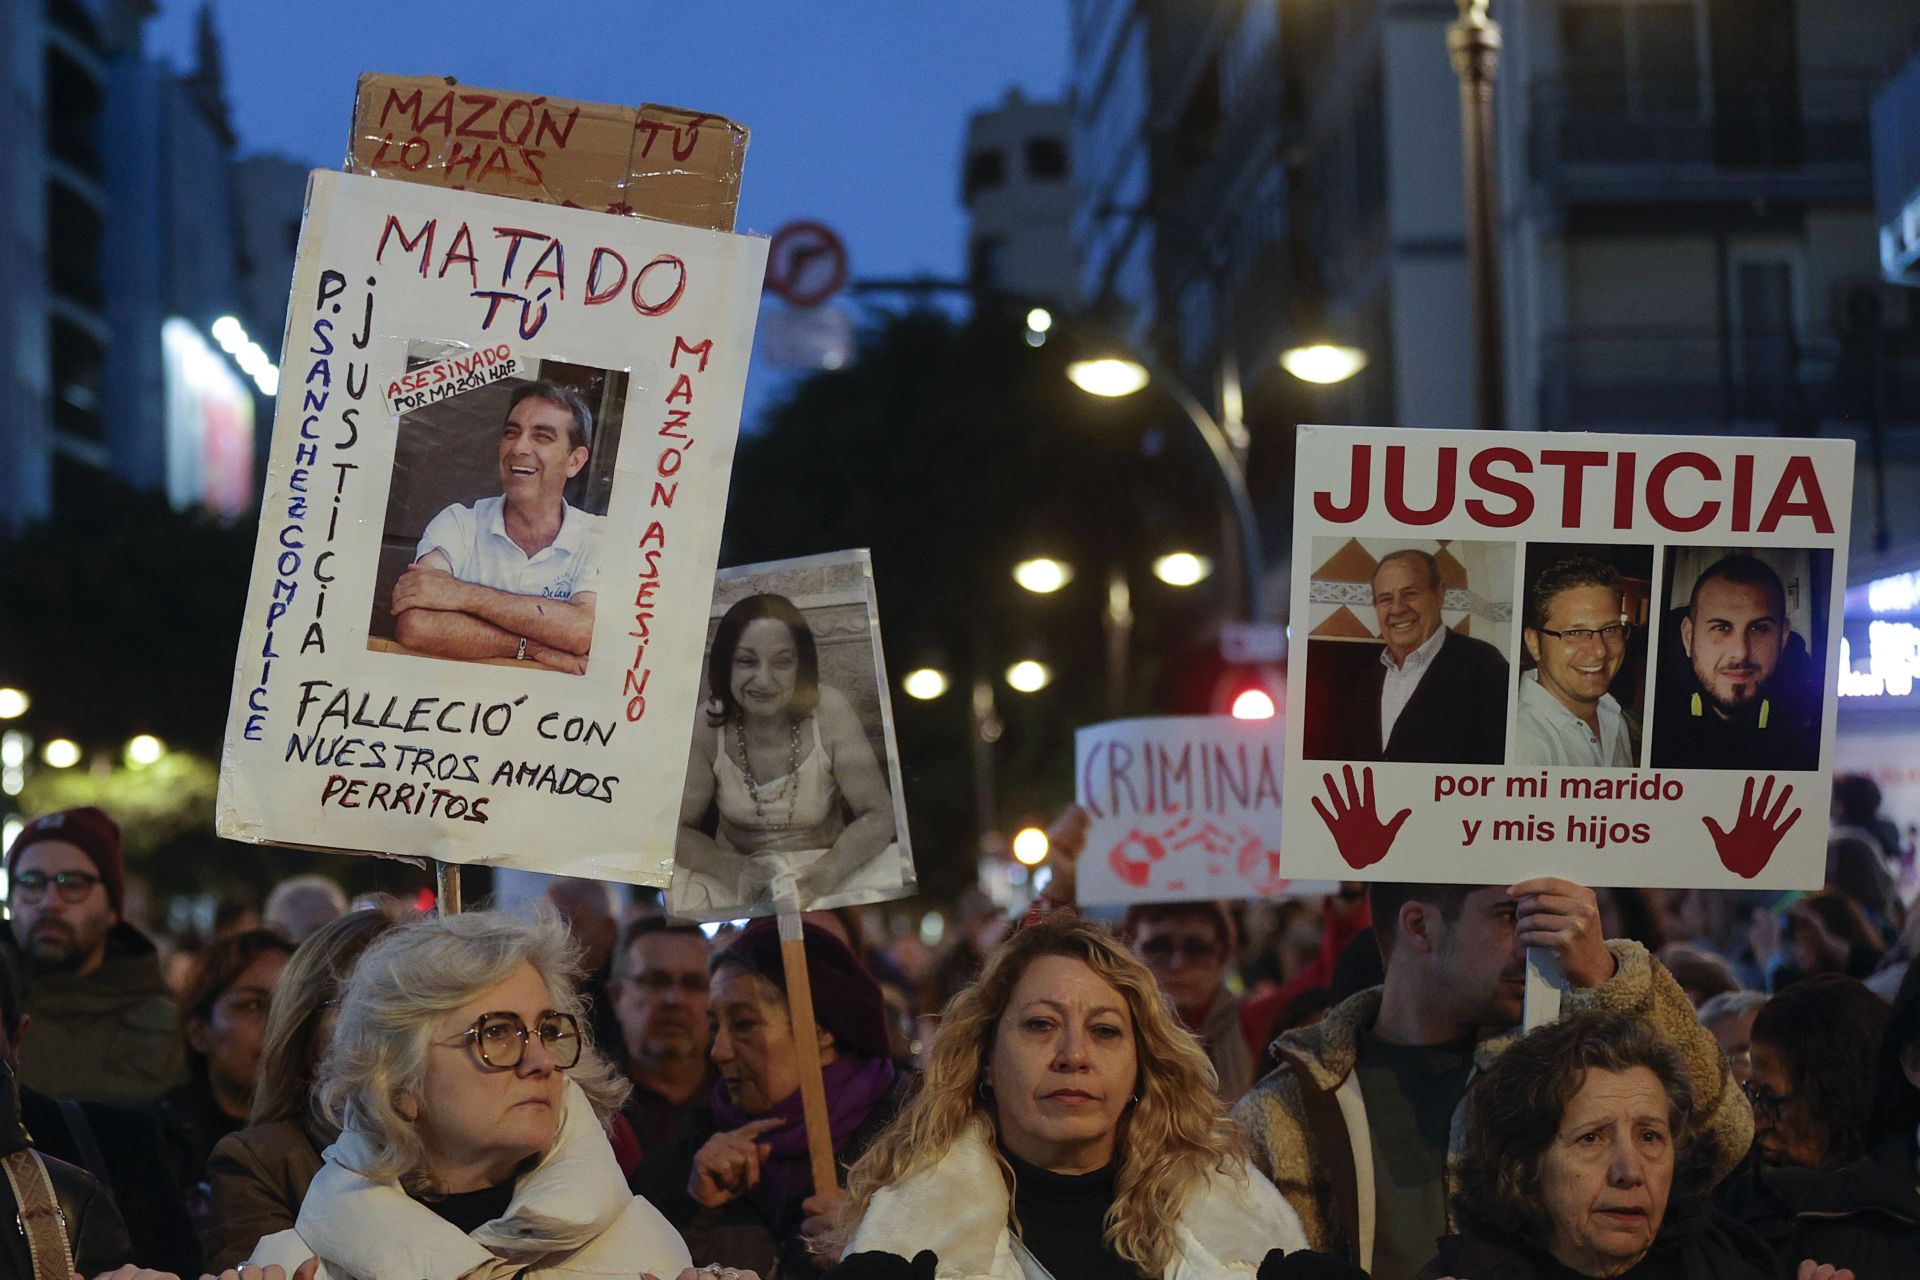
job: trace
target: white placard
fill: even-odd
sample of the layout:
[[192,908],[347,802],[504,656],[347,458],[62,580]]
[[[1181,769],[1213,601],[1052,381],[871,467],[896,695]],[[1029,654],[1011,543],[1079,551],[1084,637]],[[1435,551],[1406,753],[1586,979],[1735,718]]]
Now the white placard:
[[1285,847],[1294,873],[1355,879],[1495,883],[1553,874],[1593,885],[1790,888],[1821,883],[1836,718],[1835,695],[1854,453],[1849,441],[1304,427],[1299,431],[1288,692]]
[[764,240],[400,182],[314,173],[293,284],[270,466],[220,776],[218,831],[241,840],[435,858],[662,886],[668,878],[691,713],[766,249]]
[[867,904],[907,897],[917,891],[870,553],[860,549],[722,570],[714,585],[705,668],[686,766],[678,849],[666,905],[675,918],[710,921],[776,914],[784,905],[797,912]]
[[1293,879],[1292,860],[1281,856],[1283,738],[1279,719],[1257,721],[1211,716],[1132,719],[1083,727],[1076,731],[1076,801],[1091,817],[1086,846],[1077,866],[1077,900],[1088,907],[1177,901],[1253,899],[1333,892],[1335,883]]

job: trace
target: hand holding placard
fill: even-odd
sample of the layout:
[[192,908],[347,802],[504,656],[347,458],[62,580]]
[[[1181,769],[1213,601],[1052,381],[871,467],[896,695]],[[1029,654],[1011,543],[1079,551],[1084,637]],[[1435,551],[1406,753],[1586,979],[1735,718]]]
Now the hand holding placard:
[[1411,809],[1404,809],[1383,825],[1376,814],[1372,768],[1363,768],[1364,796],[1356,784],[1352,765],[1344,765],[1343,769],[1346,793],[1344,802],[1337,788],[1332,774],[1323,775],[1332,810],[1317,797],[1312,798],[1313,806],[1327,826],[1343,859],[1353,868],[1361,869],[1380,861],[1389,851],[1398,831],[1411,814]]
[[1769,803],[1776,778],[1769,774],[1756,801],[1754,793],[1754,778],[1748,777],[1744,785],[1741,809],[1731,829],[1723,829],[1711,815],[1702,819],[1712,835],[1722,864],[1730,870],[1750,880],[1766,867],[1779,843],[1801,815],[1802,809],[1796,808],[1781,821],[1781,815],[1793,793],[1791,784],[1785,785],[1769,811]]

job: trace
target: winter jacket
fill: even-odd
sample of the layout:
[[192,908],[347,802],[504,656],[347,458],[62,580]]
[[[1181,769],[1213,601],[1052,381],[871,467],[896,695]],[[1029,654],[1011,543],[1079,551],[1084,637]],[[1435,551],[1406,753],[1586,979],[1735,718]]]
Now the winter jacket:
[[[134,1261],[125,1226],[110,1196],[93,1176],[74,1166],[36,1153],[35,1157],[46,1170],[77,1272],[85,1277],[115,1270]],[[34,1280],[31,1251],[19,1217],[22,1207],[16,1200],[9,1179],[0,1174],[0,1276]],[[12,1072],[0,1063],[0,1156],[30,1150],[28,1134],[20,1119],[18,1096]],[[39,1280],[67,1280],[67,1277],[43,1278]]]
[[253,1245],[265,1236],[294,1227],[300,1205],[323,1164],[321,1149],[330,1144],[297,1121],[283,1120],[246,1128],[219,1141],[207,1163],[211,1204],[210,1220],[202,1238],[208,1270],[216,1274],[248,1258]]
[[374,1182],[356,1171],[371,1149],[365,1135],[350,1131],[330,1146],[302,1204],[295,1227],[264,1238],[249,1254],[254,1263],[282,1265],[288,1275],[312,1255],[322,1259],[316,1280],[453,1280],[473,1274],[474,1280],[594,1280],[645,1273],[672,1277],[691,1264],[684,1241],[651,1205],[629,1193],[609,1143],[583,1092],[569,1081],[563,1123],[552,1150],[518,1179],[507,1213],[467,1235],[391,1182]]
[[1781,1263],[1781,1274],[1791,1276],[1800,1260],[1808,1258],[1853,1270],[1860,1279],[1920,1276],[1920,1171],[1916,1167],[1916,1142],[1912,1135],[1897,1134],[1882,1140],[1867,1157],[1836,1169],[1751,1166],[1722,1188],[1718,1200],[1723,1209],[1757,1232],[1773,1248]]
[[[1635,1267],[1623,1274],[1622,1280],[1771,1280],[1774,1263],[1769,1250],[1749,1231],[1727,1220],[1713,1220],[1685,1241],[1662,1241]],[[1438,1256],[1423,1269],[1417,1280],[1440,1280],[1444,1277],[1462,1277],[1471,1280],[1559,1280],[1579,1274],[1540,1252],[1516,1242],[1476,1236],[1451,1235],[1440,1240]],[[1861,1272],[1860,1280],[1882,1274]]]
[[[720,1128],[709,1105],[703,1104],[691,1112],[673,1144],[647,1154],[631,1178],[632,1189],[654,1205],[684,1236],[695,1260],[754,1271],[764,1278],[776,1273],[784,1280],[810,1280],[820,1274],[798,1232],[779,1232],[757,1196],[742,1195],[717,1208],[698,1203],[687,1190],[697,1152]],[[834,1154],[843,1185],[846,1172],[896,1116],[916,1077],[903,1070],[892,1087]]]
[[[1253,1147],[1256,1163],[1297,1211],[1311,1246],[1371,1269],[1375,1211],[1372,1149],[1362,1091],[1355,1070],[1359,1033],[1373,1024],[1381,1004],[1383,987],[1357,993],[1330,1011],[1320,1023],[1286,1033],[1273,1045],[1281,1063],[1233,1108],[1233,1117]],[[1639,943],[1614,939],[1607,944],[1618,964],[1614,976],[1601,986],[1569,992],[1562,1005],[1565,1015],[1599,1010],[1646,1018],[1681,1054],[1707,1132],[1718,1145],[1717,1177],[1723,1177],[1744,1157],[1752,1137],[1752,1113],[1712,1035],[1698,1024],[1692,1007],[1676,982]],[[1455,1167],[1466,1146],[1466,1109],[1463,1101],[1452,1120],[1447,1175],[1448,1200],[1456,1186]],[[1483,1071],[1520,1033],[1518,1028],[1482,1036],[1474,1052],[1474,1070]]]
[[20,1078],[22,1085],[53,1096],[130,1105],[145,1104],[186,1079],[174,997],[165,983],[153,943],[124,921],[108,931],[104,963],[90,974],[34,973],[26,964],[23,1009],[32,1019],[32,1033],[21,1046]]
[[[923,1249],[937,1254],[940,1280],[1047,1280],[1048,1273],[1010,1232],[1010,1196],[990,1147],[991,1138],[986,1122],[977,1120],[940,1160],[899,1183],[876,1191],[844,1253],[882,1252],[910,1258]],[[1214,1170],[1188,1200],[1175,1227],[1176,1251],[1164,1280],[1218,1280],[1225,1277],[1254,1277],[1271,1249],[1294,1251],[1307,1244],[1297,1216],[1272,1185],[1255,1171],[1242,1168],[1238,1177]]]

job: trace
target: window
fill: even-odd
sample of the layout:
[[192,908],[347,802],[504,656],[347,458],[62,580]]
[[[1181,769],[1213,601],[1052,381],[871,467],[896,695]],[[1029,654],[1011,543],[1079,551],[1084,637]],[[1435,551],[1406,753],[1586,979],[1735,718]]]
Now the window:
[[1005,157],[998,149],[989,149],[976,152],[968,158],[965,173],[963,200],[969,204],[979,192],[999,188],[1005,182]]
[[1732,264],[1732,323],[1734,340],[1736,416],[1745,421],[1776,421],[1794,405],[1799,381],[1795,268],[1791,258],[1749,257]]
[[1063,142],[1055,138],[1032,138],[1025,143],[1027,177],[1036,181],[1056,181],[1066,179],[1068,168],[1067,151]]
[[1705,55],[1705,9],[1697,0],[1571,0],[1561,8],[1561,32],[1567,77],[1574,107],[1582,111],[1636,117],[1699,117],[1706,111],[1708,68]]
[[1007,244],[1005,236],[983,236],[975,241],[971,249],[969,280],[975,287],[997,288],[1005,282]]

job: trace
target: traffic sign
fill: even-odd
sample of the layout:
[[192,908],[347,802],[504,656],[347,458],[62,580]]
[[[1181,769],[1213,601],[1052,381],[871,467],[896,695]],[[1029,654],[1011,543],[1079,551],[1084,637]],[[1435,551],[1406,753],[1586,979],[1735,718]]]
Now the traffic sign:
[[797,220],[782,227],[771,237],[765,281],[767,289],[794,307],[807,308],[821,304],[841,288],[848,272],[848,259],[845,245],[833,231],[818,222]]

